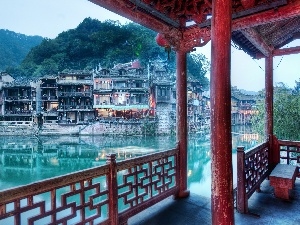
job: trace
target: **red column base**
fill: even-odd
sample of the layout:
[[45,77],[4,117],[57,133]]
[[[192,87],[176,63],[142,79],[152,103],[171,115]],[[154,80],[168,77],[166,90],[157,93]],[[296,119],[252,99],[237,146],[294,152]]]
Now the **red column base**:
[[190,193],[190,191],[188,190],[182,190],[184,191],[179,191],[177,195],[174,196],[174,199],[177,199],[189,197]]

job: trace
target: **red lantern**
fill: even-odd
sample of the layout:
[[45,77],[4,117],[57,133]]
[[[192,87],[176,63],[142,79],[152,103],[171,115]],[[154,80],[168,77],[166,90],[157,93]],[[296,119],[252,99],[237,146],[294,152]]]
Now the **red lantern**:
[[170,43],[166,40],[163,34],[159,33],[158,33],[155,39],[156,39],[157,44],[165,48],[165,50],[168,54],[168,60],[169,58],[169,57],[171,49]]
[[165,39],[163,34],[159,33],[158,33],[155,39],[156,39],[157,44],[160,46],[164,47],[168,47],[170,46],[169,42]]

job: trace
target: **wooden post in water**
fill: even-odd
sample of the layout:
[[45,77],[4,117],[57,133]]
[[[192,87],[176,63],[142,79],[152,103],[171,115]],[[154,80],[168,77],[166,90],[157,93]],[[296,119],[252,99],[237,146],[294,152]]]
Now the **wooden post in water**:
[[231,52],[231,29],[232,1],[230,0],[212,0],[211,53],[211,76],[210,83],[211,87],[210,91],[211,101],[211,157],[212,161],[211,170],[212,174],[211,199],[212,221],[212,225],[230,225],[234,224],[234,209],[233,186],[232,152],[231,125],[231,89],[230,74]]

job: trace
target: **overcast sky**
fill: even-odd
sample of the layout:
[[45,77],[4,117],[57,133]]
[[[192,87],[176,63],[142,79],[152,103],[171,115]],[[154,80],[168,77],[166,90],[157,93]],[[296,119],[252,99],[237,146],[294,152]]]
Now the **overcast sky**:
[[[54,38],[60,33],[69,29],[76,28],[80,22],[82,22],[84,18],[89,17],[103,21],[107,19],[118,20],[124,24],[130,21],[104,9],[86,0],[0,0],[0,29],[7,29],[19,33],[30,35],[38,35],[50,38]],[[242,51],[232,48],[232,55],[231,78],[232,85],[242,89],[253,91],[257,91],[264,88],[264,59],[258,60],[254,60]],[[300,75],[300,55],[289,55],[291,56],[277,57],[274,60],[274,83],[283,82],[291,88],[295,86],[295,80],[299,81]],[[210,42],[206,47],[197,48],[197,52],[205,54],[210,62]],[[289,47],[293,46],[290,43]]]

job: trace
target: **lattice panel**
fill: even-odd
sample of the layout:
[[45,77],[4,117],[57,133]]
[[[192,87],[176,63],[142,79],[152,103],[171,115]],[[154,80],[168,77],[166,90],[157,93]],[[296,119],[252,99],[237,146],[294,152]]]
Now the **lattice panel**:
[[268,147],[265,147],[255,153],[251,155],[247,158],[245,158],[245,171],[246,181],[245,183],[246,193],[250,192],[253,187],[258,183],[261,178],[268,170]]
[[6,225],[32,225],[49,224],[53,225],[80,224],[99,224],[104,223],[108,216],[108,192],[106,182],[106,176],[102,176],[90,180],[82,181],[58,188],[53,189],[43,193],[30,196],[0,206],[0,224]]
[[296,165],[300,166],[300,147],[296,146],[289,146],[281,145],[280,148],[280,155],[281,163],[285,164]]
[[119,209],[126,210],[136,206],[146,201],[152,197],[160,194],[168,190],[176,185],[175,179],[176,173],[176,169],[175,156],[169,156],[156,160],[146,163],[138,165],[134,165],[128,169],[118,172],[118,176],[121,180],[118,181]]
[[280,145],[280,163],[285,164],[293,165],[298,166],[298,178],[300,175],[299,175],[300,173],[300,148],[299,146],[287,145]]

